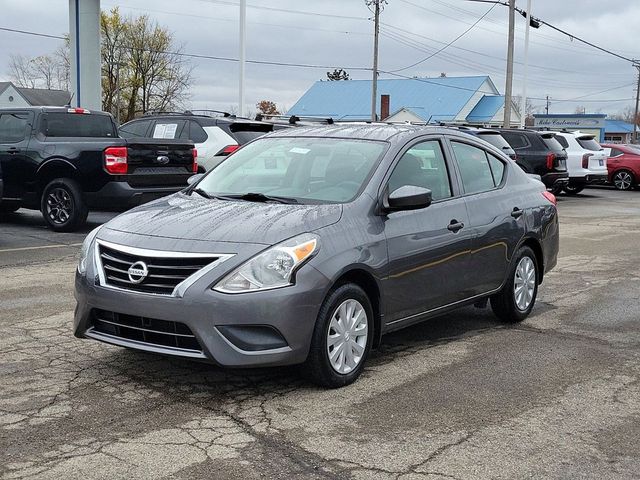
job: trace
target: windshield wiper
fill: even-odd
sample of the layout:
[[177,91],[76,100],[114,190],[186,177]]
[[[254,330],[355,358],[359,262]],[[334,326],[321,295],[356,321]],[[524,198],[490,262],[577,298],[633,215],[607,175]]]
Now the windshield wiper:
[[201,188],[195,188],[191,191],[197,193],[203,197],[208,199],[212,199],[217,198],[209,194]]
[[262,193],[252,192],[242,194],[237,194],[225,195],[220,198],[239,199],[247,201],[260,202],[271,202],[269,201],[285,204],[296,204],[300,203],[297,199],[289,197],[278,196],[274,196],[266,195]]

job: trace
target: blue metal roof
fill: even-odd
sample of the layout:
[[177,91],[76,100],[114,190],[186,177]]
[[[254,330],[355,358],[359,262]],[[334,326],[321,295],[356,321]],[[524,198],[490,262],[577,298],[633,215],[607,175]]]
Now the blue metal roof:
[[[396,111],[404,107],[432,121],[452,121],[487,79],[494,89],[496,89],[488,76],[473,76],[471,77],[450,77],[407,79],[382,79],[378,81],[378,96],[385,94],[390,96],[390,112]],[[369,119],[371,115],[371,80],[351,80],[347,81],[317,81],[286,113],[292,115],[327,116],[335,119],[356,120]],[[481,92],[490,95],[497,93],[496,91]],[[378,113],[380,113],[380,103],[378,99]]]
[[504,96],[496,95],[484,95],[478,103],[472,110],[466,118],[467,121],[472,122],[490,122],[501,108],[504,106],[505,100]]
[[632,123],[625,122],[621,120],[607,119],[605,121],[605,133],[633,133],[634,127]]

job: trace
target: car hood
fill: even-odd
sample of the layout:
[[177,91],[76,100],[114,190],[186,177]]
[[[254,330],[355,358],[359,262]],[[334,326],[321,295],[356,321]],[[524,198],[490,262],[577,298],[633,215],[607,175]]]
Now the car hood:
[[342,206],[334,204],[328,205],[297,205],[208,199],[179,193],[146,204],[124,213],[111,220],[105,225],[105,229],[117,232],[153,237],[217,242],[246,243],[272,245],[299,234],[313,231],[337,222],[342,214]]

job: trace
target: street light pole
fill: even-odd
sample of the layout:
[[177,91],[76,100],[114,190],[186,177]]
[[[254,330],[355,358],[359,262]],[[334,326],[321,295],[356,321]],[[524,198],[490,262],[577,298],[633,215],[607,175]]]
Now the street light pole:
[[531,0],[527,0],[526,21],[524,55],[524,64],[522,97],[521,101],[520,122],[520,127],[524,129],[526,117],[527,92],[528,70],[528,58],[529,42],[531,10]]
[[239,55],[239,91],[238,110],[238,114],[240,117],[244,117],[245,101],[245,71],[246,49],[246,0],[240,0],[239,31],[239,46],[240,50]]
[[507,61],[505,96],[505,100],[503,124],[503,128],[510,128],[511,124],[512,87],[513,77],[514,49],[515,8],[515,0],[509,0],[509,29],[508,38]]
[[377,121],[377,94],[378,60],[379,25],[380,7],[380,0],[373,0],[374,6],[374,42],[373,65],[372,90],[371,122]]

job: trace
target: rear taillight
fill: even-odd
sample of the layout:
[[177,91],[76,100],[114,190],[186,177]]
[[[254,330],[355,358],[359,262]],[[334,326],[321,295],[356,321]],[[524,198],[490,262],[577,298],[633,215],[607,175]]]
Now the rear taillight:
[[82,108],[68,108],[67,111],[69,113],[85,114],[89,114],[90,112],[89,110]]
[[220,150],[216,155],[217,156],[225,156],[229,155],[234,152],[240,148],[240,145],[235,144],[237,145],[229,145]]
[[582,159],[582,168],[584,169],[588,169],[589,167],[589,158],[594,155],[590,153],[585,153],[587,154],[583,154]]
[[552,193],[548,191],[544,191],[542,192],[541,192],[543,197],[544,197],[551,203],[555,206],[557,205],[557,200],[556,196]]
[[197,174],[198,170],[197,153],[197,149],[195,148],[193,148],[192,153],[193,157],[192,172]]
[[546,157],[546,165],[548,170],[553,170],[554,168],[554,162],[556,158],[556,157],[555,153],[548,153]]
[[127,174],[128,170],[128,164],[127,162],[128,158],[127,147],[110,147],[104,150],[104,159],[106,171],[111,174]]

